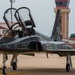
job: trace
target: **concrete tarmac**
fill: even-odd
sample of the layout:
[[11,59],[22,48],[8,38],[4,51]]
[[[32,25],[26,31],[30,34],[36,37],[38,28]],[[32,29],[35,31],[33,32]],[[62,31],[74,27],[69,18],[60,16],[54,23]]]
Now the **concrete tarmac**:
[[[66,64],[66,58],[64,57],[60,57],[57,55],[50,55],[49,53],[49,57],[47,60],[46,55],[45,53],[37,53],[36,52],[35,57],[23,55],[19,55],[18,58],[18,62],[17,66],[19,66],[16,68],[19,68],[15,71],[14,72],[10,66],[10,62],[12,57],[12,55],[9,55],[9,59],[6,63],[7,69],[7,75],[75,75],[75,56],[72,56],[73,70],[72,68],[70,72],[66,72],[65,68]],[[2,68],[2,55],[0,55],[0,65]],[[2,75],[2,69],[0,69],[0,75]]]

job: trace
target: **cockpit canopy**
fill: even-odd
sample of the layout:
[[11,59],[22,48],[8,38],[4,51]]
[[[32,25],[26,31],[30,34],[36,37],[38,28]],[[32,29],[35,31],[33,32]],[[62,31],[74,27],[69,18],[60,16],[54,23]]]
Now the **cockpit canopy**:
[[25,7],[22,7],[18,9],[12,8],[10,8],[6,10],[3,17],[9,29],[10,30],[12,30],[17,31],[15,30],[19,31],[22,31],[24,33],[23,36],[31,35],[35,35],[35,29],[34,31],[35,24],[33,19],[29,8]]

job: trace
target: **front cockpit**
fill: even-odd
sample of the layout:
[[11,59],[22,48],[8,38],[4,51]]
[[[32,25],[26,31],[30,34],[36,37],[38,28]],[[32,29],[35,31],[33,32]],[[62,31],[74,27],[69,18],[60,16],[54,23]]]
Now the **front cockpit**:
[[11,30],[6,30],[6,31],[3,36],[3,37],[14,38],[15,35],[13,31]]
[[[0,39],[0,43],[3,43],[0,45],[5,45],[3,44],[8,45],[6,43],[14,42],[18,44],[18,43],[19,42],[19,44],[23,39],[26,40],[24,39],[29,40],[30,38],[30,41],[32,36],[32,39],[33,39],[34,37],[34,40],[32,40],[33,42],[32,41],[29,46],[31,46],[31,43],[34,45],[36,45],[36,42],[34,42],[35,41],[35,36],[37,35],[34,28],[35,28],[35,24],[33,19],[29,8],[25,7],[22,7],[18,9],[12,8],[7,9],[4,14],[4,17],[3,17],[5,21],[7,26],[8,26],[8,30],[5,31],[2,38]],[[12,14],[9,13],[12,12]],[[37,38],[36,41],[38,40],[39,41]],[[23,45],[22,42],[21,44]],[[17,41],[18,41],[17,43],[16,41]]]

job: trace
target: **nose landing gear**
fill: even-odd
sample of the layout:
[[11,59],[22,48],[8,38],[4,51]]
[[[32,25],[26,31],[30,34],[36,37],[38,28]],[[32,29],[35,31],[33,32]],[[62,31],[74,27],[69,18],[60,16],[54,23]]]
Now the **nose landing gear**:
[[11,65],[13,70],[17,70],[17,55],[13,55],[11,62]]
[[13,62],[12,68],[13,70],[17,70],[17,63],[15,62]]

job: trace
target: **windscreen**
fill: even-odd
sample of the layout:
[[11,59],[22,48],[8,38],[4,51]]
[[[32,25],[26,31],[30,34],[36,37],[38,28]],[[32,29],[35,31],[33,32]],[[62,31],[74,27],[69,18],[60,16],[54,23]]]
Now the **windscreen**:
[[9,29],[10,29],[12,25],[16,23],[16,20],[14,16],[16,9],[14,8],[10,8],[6,10],[4,14],[4,17],[3,17]]

